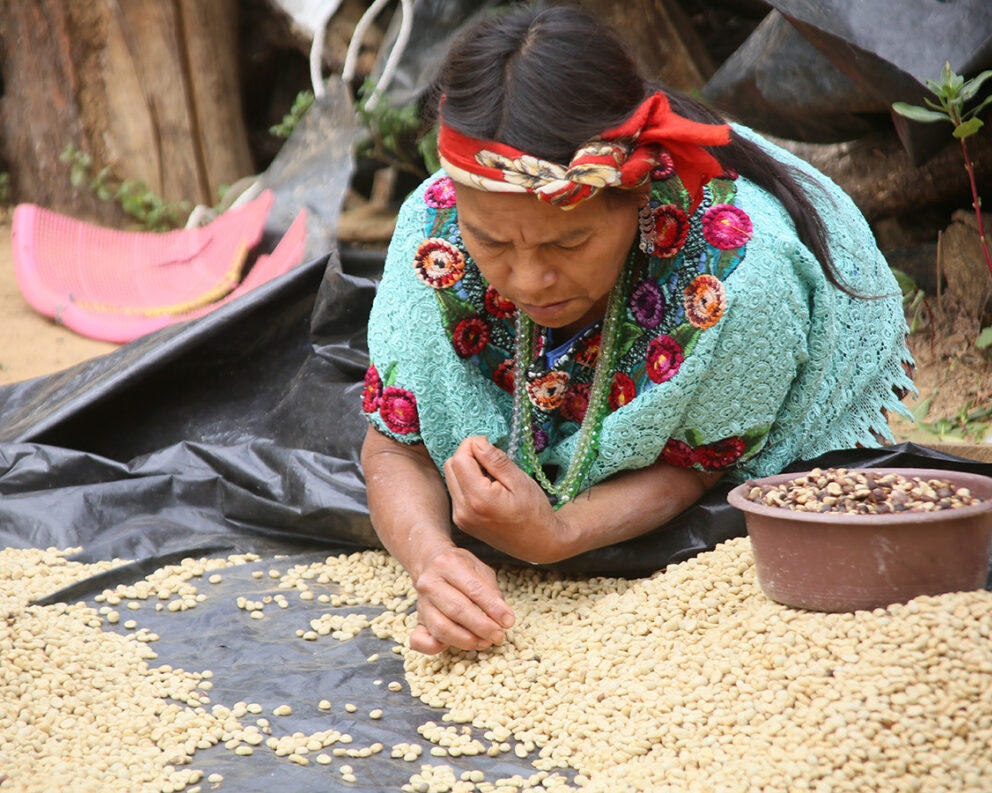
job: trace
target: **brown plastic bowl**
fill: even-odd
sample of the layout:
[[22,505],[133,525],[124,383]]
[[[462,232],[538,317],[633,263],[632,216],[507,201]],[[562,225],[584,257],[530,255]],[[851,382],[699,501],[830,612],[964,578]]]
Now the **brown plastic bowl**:
[[728,495],[728,502],[745,513],[747,531],[751,540],[758,581],[763,593],[774,601],[799,608],[831,612],[868,610],[926,595],[982,589],[986,582],[992,538],[992,477],[948,470],[875,468],[855,470],[859,473],[896,473],[908,478],[945,479],[983,499],[980,504],[935,512],[906,512],[877,515],[834,513],[809,513],[756,503],[745,498],[746,489],[755,485],[778,485],[803,476],[803,472],[764,477],[736,487]]

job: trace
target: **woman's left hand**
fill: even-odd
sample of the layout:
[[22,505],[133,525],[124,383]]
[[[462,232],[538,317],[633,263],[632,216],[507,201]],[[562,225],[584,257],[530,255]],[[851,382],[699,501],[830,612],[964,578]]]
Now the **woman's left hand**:
[[446,481],[452,504],[452,520],[457,527],[474,537],[517,558],[534,563],[545,563],[557,561],[572,554],[568,549],[568,528],[552,508],[545,493],[536,482],[515,464],[506,453],[494,446],[484,436],[470,436],[463,441],[453,456],[446,461],[444,466]]

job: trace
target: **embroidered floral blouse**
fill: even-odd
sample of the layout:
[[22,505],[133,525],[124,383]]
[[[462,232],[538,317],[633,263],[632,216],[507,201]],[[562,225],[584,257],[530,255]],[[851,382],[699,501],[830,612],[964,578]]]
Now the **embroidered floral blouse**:
[[[656,220],[655,251],[647,258],[632,252],[627,262],[634,276],[618,336],[619,351],[611,380],[609,405],[587,486],[620,471],[648,466],[660,458],[674,465],[726,471],[732,481],[776,473],[793,460],[813,457],[832,449],[878,444],[877,435],[891,439],[883,411],[907,412],[897,395],[913,387],[903,364],[911,364],[899,290],[860,213],[836,185],[784,151],[753,136],[779,158],[808,172],[825,187],[810,194],[827,223],[835,262],[847,284],[860,294],[885,296],[875,300],[854,299],[828,284],[816,259],[798,240],[790,218],[776,199],[748,181],[728,173],[707,185],[703,202],[689,215],[689,197],[670,167],[652,172],[651,202]],[[402,208],[369,324],[370,364],[362,396],[364,413],[375,428],[402,443],[424,443],[439,469],[466,436],[480,433],[505,450],[511,432],[515,306],[488,284],[461,243],[454,188],[449,178],[438,173],[411,195]],[[587,404],[601,336],[596,325],[579,334],[550,367],[543,362],[527,373],[535,448],[548,472],[566,469]],[[540,342],[536,361],[545,362]]]

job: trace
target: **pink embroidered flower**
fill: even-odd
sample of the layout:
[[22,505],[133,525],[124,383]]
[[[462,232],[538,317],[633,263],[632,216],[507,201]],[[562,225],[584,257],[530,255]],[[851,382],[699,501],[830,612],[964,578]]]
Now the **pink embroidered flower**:
[[666,307],[666,300],[664,294],[656,281],[647,278],[635,288],[630,299],[630,307],[635,320],[642,326],[648,329],[652,329],[658,326],[663,319]]
[[725,468],[731,465],[741,457],[745,449],[745,441],[739,437],[731,437],[722,440],[696,447],[695,452],[696,461],[707,470],[713,470]]
[[584,383],[573,386],[567,391],[560,410],[560,414],[564,419],[581,423],[587,411],[588,407],[590,383]]
[[418,278],[426,284],[436,289],[444,289],[450,287],[462,278],[465,267],[465,259],[463,253],[444,239],[438,238],[428,238],[419,245],[414,258],[414,265]]
[[382,381],[374,365],[370,365],[368,368],[364,378],[364,387],[362,393],[362,408],[364,412],[369,413],[375,412],[378,409],[382,395],[383,385]]
[[687,444],[670,437],[659,457],[671,465],[685,468],[693,466],[696,461],[693,448]]
[[512,394],[513,390],[514,376],[514,359],[508,358],[498,365],[493,374],[493,381],[502,389],[508,393]]
[[542,410],[549,412],[559,407],[564,399],[571,379],[567,373],[559,371],[551,371],[529,383],[527,387],[529,397],[532,404]]
[[664,151],[660,153],[658,160],[658,165],[652,170],[650,175],[651,179],[655,181],[666,180],[672,177],[675,173],[674,161],[669,153]]
[[416,432],[420,429],[416,398],[410,391],[395,387],[386,387],[382,394],[379,407],[379,413],[387,427],[394,432],[401,434]]
[[455,327],[452,337],[452,342],[457,355],[463,358],[468,358],[480,352],[488,343],[490,339],[490,325],[480,317],[476,316],[460,321]]
[[716,324],[722,316],[726,308],[726,296],[723,284],[717,277],[707,274],[703,274],[696,277],[685,290],[683,304],[690,324],[703,330]]
[[503,297],[494,287],[490,285],[485,292],[484,303],[486,310],[491,314],[498,318],[504,319],[512,316],[516,311],[516,307],[513,302]]
[[684,359],[683,350],[676,340],[667,335],[661,335],[651,340],[648,349],[646,370],[650,379],[656,383],[661,383],[667,381],[677,373]]
[[654,242],[655,246],[654,255],[663,258],[674,256],[683,246],[687,238],[689,230],[689,220],[685,213],[678,207],[672,204],[659,206],[654,212],[656,229]]
[[593,366],[598,358],[600,352],[601,340],[601,333],[596,333],[584,341],[576,354],[576,362],[581,366]]
[[701,221],[704,237],[711,244],[720,249],[733,249],[744,245],[752,235],[753,228],[751,219],[744,211],[732,205],[724,204],[718,204],[709,208],[704,214]]
[[622,372],[616,372],[613,377],[609,399],[609,404],[611,411],[615,411],[632,400],[636,395],[636,387],[632,379]]
[[454,184],[450,177],[445,176],[436,180],[425,190],[424,197],[425,203],[432,208],[441,209],[446,209],[454,206],[456,202],[456,194]]

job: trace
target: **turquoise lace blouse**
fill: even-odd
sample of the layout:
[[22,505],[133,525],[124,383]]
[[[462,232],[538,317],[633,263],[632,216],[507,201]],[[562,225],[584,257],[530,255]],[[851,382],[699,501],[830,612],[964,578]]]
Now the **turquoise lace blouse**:
[[[879,438],[891,439],[884,411],[908,413],[899,396],[913,388],[906,369],[913,364],[904,340],[907,332],[899,289],[861,213],[834,183],[785,151],[738,126],[781,160],[802,169],[815,183],[808,192],[826,222],[834,260],[845,282],[858,294],[876,296],[870,300],[851,297],[829,284],[813,254],[799,241],[790,217],[775,198],[748,180],[728,174],[708,184],[703,202],[690,217],[688,196],[675,175],[662,168],[652,173],[652,202],[657,220],[657,247],[652,257],[630,257],[628,266],[637,268],[620,332],[621,354],[612,377],[609,405],[587,486],[621,471],[648,466],[660,457],[675,465],[725,471],[732,482],[776,473],[795,459],[808,459],[833,449],[879,445]],[[439,172],[408,197],[401,210],[369,322],[368,341],[371,361],[363,393],[364,414],[376,429],[402,443],[424,443],[439,469],[467,435],[483,435],[505,450],[511,423],[515,307],[488,285],[461,242],[453,185]],[[535,444],[547,471],[565,471],[585,409],[600,338],[594,327],[576,338],[563,363],[528,376]]]

